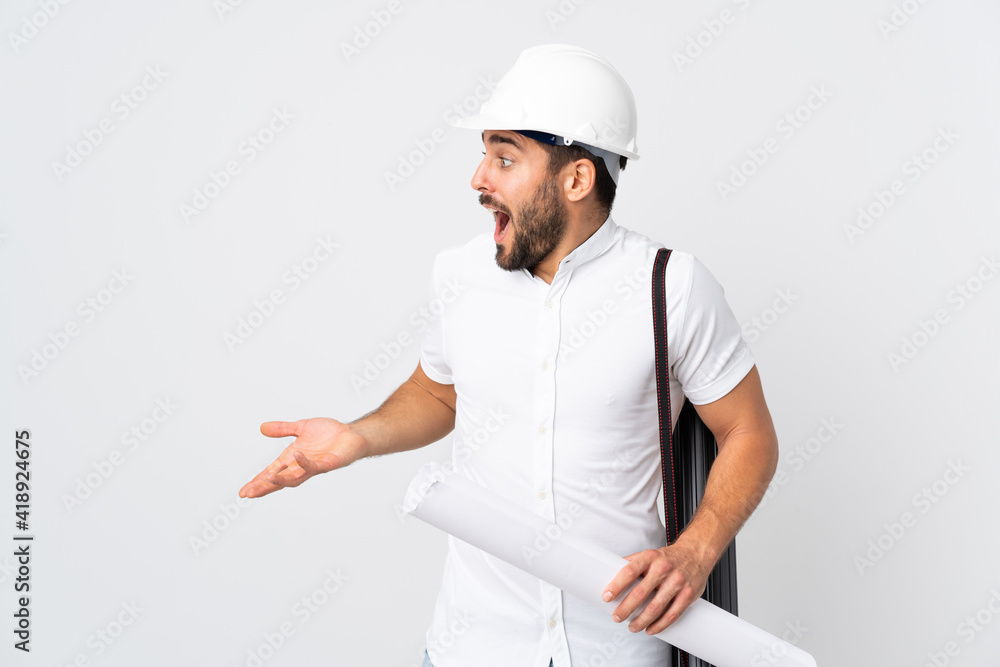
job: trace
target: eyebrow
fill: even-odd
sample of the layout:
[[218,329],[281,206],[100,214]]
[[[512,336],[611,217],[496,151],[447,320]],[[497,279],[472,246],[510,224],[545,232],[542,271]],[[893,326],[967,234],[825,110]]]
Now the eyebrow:
[[[489,141],[490,145],[499,144],[508,144],[513,146],[518,150],[522,152],[524,151],[522,144],[514,138],[504,135],[492,134]],[[483,131],[481,135],[483,139],[484,144],[487,143],[485,139],[485,131]]]

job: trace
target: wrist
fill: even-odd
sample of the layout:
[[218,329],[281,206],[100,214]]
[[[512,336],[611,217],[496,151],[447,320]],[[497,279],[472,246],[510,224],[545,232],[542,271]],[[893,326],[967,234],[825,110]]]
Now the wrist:
[[344,427],[356,437],[358,442],[357,447],[358,455],[356,460],[373,456],[376,456],[380,454],[376,447],[376,430],[371,421],[364,418],[361,418],[354,422],[344,424]]
[[709,570],[719,560],[730,544],[732,537],[726,529],[711,515],[706,516],[706,512],[697,513],[695,519],[683,530],[674,543],[695,553],[699,561],[709,563]]

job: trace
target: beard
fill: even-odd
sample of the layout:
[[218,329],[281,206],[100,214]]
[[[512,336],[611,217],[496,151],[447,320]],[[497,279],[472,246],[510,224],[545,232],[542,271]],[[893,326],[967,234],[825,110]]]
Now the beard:
[[520,206],[515,216],[490,196],[484,193],[479,196],[480,204],[494,207],[508,214],[511,220],[508,227],[514,224],[515,217],[517,222],[509,252],[505,252],[504,247],[498,243],[495,260],[500,269],[513,272],[523,269],[532,269],[554,250],[565,233],[568,217],[568,213],[564,203],[560,200],[558,187],[555,179],[549,179],[540,184],[532,200]]

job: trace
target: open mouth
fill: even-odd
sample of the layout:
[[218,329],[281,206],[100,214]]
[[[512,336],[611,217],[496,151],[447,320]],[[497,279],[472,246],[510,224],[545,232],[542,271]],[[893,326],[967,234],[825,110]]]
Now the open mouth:
[[494,239],[496,243],[500,243],[505,236],[510,223],[510,219],[509,215],[502,211],[496,209],[490,208],[494,215],[496,225],[494,233]]

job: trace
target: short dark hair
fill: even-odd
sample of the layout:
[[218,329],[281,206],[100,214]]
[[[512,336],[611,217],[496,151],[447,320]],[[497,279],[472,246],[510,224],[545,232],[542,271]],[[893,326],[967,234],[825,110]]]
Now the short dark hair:
[[[606,166],[604,160],[576,143],[568,145],[555,146],[540,142],[539,143],[548,154],[548,166],[550,174],[554,175],[568,163],[580,159],[589,159],[595,166],[596,178],[593,190],[595,194],[597,203],[605,210],[606,214],[610,214],[616,194],[617,187]],[[624,171],[627,161],[627,157],[619,156],[619,168]]]

